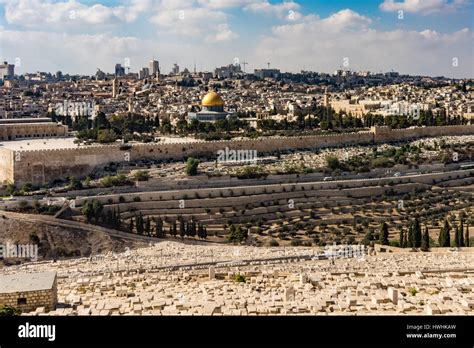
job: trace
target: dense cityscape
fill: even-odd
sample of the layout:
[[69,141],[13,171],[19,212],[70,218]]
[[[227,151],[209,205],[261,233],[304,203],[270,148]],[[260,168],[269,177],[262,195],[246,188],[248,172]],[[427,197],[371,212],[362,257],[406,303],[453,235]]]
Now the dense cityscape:
[[[269,56],[261,67],[236,57],[207,70],[199,64],[162,63],[159,53],[139,59],[147,64],[132,65],[129,57],[119,58],[87,74],[30,71],[13,52],[0,65],[0,316],[27,318],[45,316],[298,316],[405,316],[472,316],[474,312],[474,79],[428,74],[353,69],[342,56],[342,65],[334,60],[332,73],[281,67]],[[303,6],[292,2],[254,2],[242,9],[248,13],[277,11],[325,26],[327,21],[337,27],[344,16],[371,24],[363,16],[344,9],[323,20],[303,16]],[[418,2],[379,0],[382,13],[416,13]],[[5,19],[13,29],[18,3],[5,1]],[[441,11],[457,11],[462,4],[445,0]],[[235,6],[217,1],[208,11]],[[275,36],[291,24],[272,29]],[[69,10],[80,18],[83,8]],[[230,27],[218,27],[230,37]],[[430,16],[431,6],[419,12]],[[458,58],[452,58],[453,69],[458,67]],[[44,6],[55,6],[56,2],[45,1]]]

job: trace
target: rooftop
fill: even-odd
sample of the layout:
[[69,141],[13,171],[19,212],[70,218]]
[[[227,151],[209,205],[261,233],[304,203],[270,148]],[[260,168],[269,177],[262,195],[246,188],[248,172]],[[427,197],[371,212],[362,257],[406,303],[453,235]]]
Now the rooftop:
[[0,275],[0,293],[10,293],[30,291],[47,290],[52,289],[56,276],[56,272],[44,272],[42,273],[20,273],[9,275]]
[[32,139],[26,139],[16,140],[10,141],[0,142],[0,149],[3,148],[9,149],[13,151],[38,150],[63,149],[67,149],[76,148],[79,146],[74,143],[75,137],[65,137],[63,138],[54,138]]

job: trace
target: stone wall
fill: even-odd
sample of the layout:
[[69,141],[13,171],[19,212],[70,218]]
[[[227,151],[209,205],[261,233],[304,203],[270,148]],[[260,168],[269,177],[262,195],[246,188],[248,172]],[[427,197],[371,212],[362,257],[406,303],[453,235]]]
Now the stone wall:
[[14,155],[12,151],[7,149],[3,148],[0,147],[0,183],[14,182],[14,170],[13,165]]
[[271,137],[258,139],[221,141],[184,143],[156,144],[136,144],[129,150],[121,150],[117,145],[85,146],[73,149],[35,150],[29,150],[21,151],[21,161],[14,161],[14,181],[19,185],[29,182],[36,184],[44,184],[59,178],[63,179],[69,176],[83,177],[90,173],[95,167],[112,162],[124,162],[127,158],[131,161],[144,158],[157,159],[182,159],[188,156],[206,156],[212,158],[217,158],[217,151],[227,148],[234,150],[255,150],[260,154],[272,152],[278,150],[303,149],[311,149],[361,144],[380,143],[394,141],[399,141],[428,136],[474,134],[474,126],[450,126],[446,127],[432,127],[398,130],[391,130],[387,128],[373,127],[370,132],[351,133],[335,135],[288,137]]
[[68,127],[63,125],[58,125],[53,122],[49,123],[31,123],[9,124],[4,124],[0,125],[0,141],[6,141],[27,138],[36,138],[51,137],[66,136],[68,131]]
[[[7,305],[19,309],[23,312],[30,312],[35,310],[40,307],[44,307],[46,312],[52,311],[56,308],[57,302],[57,282],[55,281],[53,288],[48,290],[27,291],[21,292],[8,293],[4,293],[0,294],[0,305]],[[26,299],[26,304],[19,304],[18,299],[22,299],[20,298]]]

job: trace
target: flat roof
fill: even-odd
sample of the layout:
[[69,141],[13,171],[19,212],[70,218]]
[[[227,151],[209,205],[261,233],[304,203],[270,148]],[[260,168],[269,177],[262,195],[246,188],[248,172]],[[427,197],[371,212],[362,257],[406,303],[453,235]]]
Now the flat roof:
[[42,273],[18,273],[10,275],[0,275],[0,293],[10,293],[31,291],[48,290],[52,289],[56,276],[56,272],[44,272]]
[[[110,144],[79,145],[74,143],[75,137],[52,137],[50,138],[41,138],[23,139],[0,142],[0,149],[5,148],[14,151],[42,150],[61,149],[69,149],[84,148],[101,145],[117,146],[121,145],[118,141]],[[161,140],[157,143],[145,143],[145,145],[152,145],[180,143],[191,143],[199,141],[193,138],[185,137],[172,137],[164,136],[166,137],[159,136]],[[140,144],[136,142],[131,142],[128,144],[132,146]]]
[[38,118],[18,118],[4,119],[0,119],[0,124],[15,124],[34,123],[51,123],[54,121],[50,118],[44,117],[40,117]]
[[51,138],[23,139],[17,140],[0,142],[0,149],[3,148],[9,149],[13,151],[39,150],[62,149],[78,148],[78,145],[74,143],[75,137],[53,137]]

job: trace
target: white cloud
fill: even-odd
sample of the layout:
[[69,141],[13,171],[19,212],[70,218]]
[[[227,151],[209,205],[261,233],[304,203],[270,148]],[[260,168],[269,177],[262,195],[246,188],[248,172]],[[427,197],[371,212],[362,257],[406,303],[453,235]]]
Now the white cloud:
[[220,37],[221,41],[224,39],[231,39],[236,36],[231,32],[227,23],[227,16],[225,12],[210,9],[201,7],[194,8],[190,8],[186,8],[165,10],[158,10],[156,14],[150,19],[151,22],[166,30],[169,33],[195,37],[209,37],[214,35],[218,35],[220,31],[224,28],[224,33]]
[[266,15],[276,17],[278,18],[297,19],[301,18],[301,14],[297,11],[300,7],[300,5],[293,1],[286,1],[277,4],[273,4],[266,0],[261,1],[252,1],[251,3],[244,7],[244,9],[255,13],[262,13]]
[[213,43],[214,42],[218,42],[229,41],[234,39],[238,37],[238,35],[231,31],[226,23],[222,24],[219,24],[216,28],[216,29],[215,33],[208,36],[207,37],[207,42]]
[[198,0],[198,4],[204,7],[215,9],[237,8],[240,7],[253,3],[262,1],[266,1],[264,0]]
[[419,13],[424,15],[433,13],[446,12],[450,12],[459,10],[463,8],[469,4],[469,0],[404,0],[400,2],[393,0],[385,0],[380,6],[381,10],[384,11],[390,12],[402,10],[411,13]]
[[[396,70],[403,73],[452,76],[457,77],[474,77],[471,48],[474,44],[474,34],[467,28],[451,33],[439,33],[433,30],[415,31],[398,30],[388,31],[378,31],[370,27],[371,20],[350,10],[343,10],[327,18],[321,19],[315,16],[307,16],[300,23],[282,25],[274,27],[271,35],[264,37],[257,47],[256,61],[262,66],[269,60],[273,66],[286,70],[298,71],[304,68],[319,71],[331,72],[343,65],[346,57],[349,64],[348,68],[352,70],[370,70],[374,72]],[[453,67],[452,62],[455,56],[459,59],[459,67]]]
[[145,10],[150,3],[149,0],[140,1],[136,0],[130,0],[128,6],[122,6],[110,7],[99,4],[94,4],[90,6],[85,5],[75,0],[60,1],[56,2],[51,0],[2,0],[5,12],[5,19],[7,23],[19,25],[31,28],[49,26],[56,27],[80,25],[95,24],[106,25],[115,23],[126,22],[131,22],[137,19],[138,15]]

